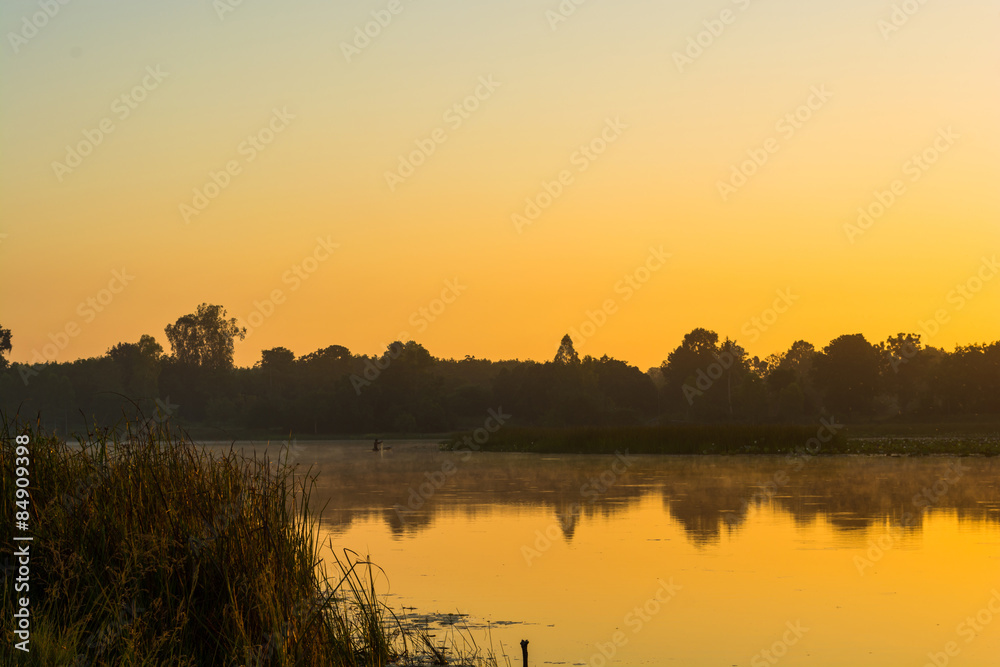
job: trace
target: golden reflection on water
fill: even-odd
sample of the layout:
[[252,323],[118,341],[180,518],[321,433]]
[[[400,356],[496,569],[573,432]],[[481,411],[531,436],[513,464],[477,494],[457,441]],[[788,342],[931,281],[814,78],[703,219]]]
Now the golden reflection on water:
[[390,604],[430,613],[462,612],[475,621],[522,622],[492,628],[493,642],[520,664],[518,639],[530,639],[531,664],[810,665],[916,665],[981,665],[1000,665],[1000,462],[990,459],[908,458],[812,458],[636,457],[611,480],[613,456],[568,457],[480,454],[468,458],[437,452],[429,444],[398,445],[383,457],[364,451],[364,444],[302,444],[299,461],[320,466],[317,503],[328,503],[323,525],[335,548],[351,548],[369,556],[387,572]]

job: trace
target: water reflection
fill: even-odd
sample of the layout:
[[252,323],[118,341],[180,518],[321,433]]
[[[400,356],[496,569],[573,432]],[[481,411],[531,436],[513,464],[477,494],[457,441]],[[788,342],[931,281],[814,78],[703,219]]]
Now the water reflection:
[[[773,664],[765,657],[780,649],[782,667],[922,665],[956,641],[961,653],[949,666],[995,664],[1000,651],[1000,615],[969,642],[963,623],[980,612],[1000,587],[1000,461],[989,459],[903,458],[785,458],[634,457],[625,468],[612,456],[458,455],[438,452],[434,443],[394,443],[391,454],[373,454],[368,443],[300,443],[295,452],[298,462],[319,466],[315,503],[326,505],[322,518],[333,548],[349,547],[370,556],[387,574],[378,583],[395,609],[415,611],[426,623],[453,613],[481,631],[477,641],[495,641],[519,665],[519,639],[531,639],[532,664],[715,666]],[[663,582],[678,587],[668,601],[654,601]],[[781,645],[790,627],[803,629],[794,644]]]
[[456,454],[437,451],[433,443],[397,444],[392,456],[373,456],[354,445],[307,444],[301,459],[316,463],[320,472],[316,501],[327,504],[322,521],[332,531],[343,531],[356,521],[379,517],[397,538],[425,531],[443,514],[458,513],[472,519],[485,509],[500,506],[522,506],[548,509],[566,541],[572,540],[580,522],[592,517],[611,517],[625,513],[647,495],[660,497],[666,513],[683,527],[688,538],[697,545],[716,545],[724,534],[741,530],[751,509],[766,507],[790,515],[796,524],[807,525],[821,517],[838,530],[860,532],[879,523],[919,531],[928,512],[952,511],[962,521],[1000,522],[1000,462],[994,459],[930,457],[926,458],[645,457],[629,456],[623,459],[612,456],[545,456],[509,454]]

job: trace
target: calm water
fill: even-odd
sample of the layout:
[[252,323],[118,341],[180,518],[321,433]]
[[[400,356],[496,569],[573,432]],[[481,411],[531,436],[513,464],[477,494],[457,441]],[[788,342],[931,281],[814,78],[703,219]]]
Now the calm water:
[[389,576],[381,582],[392,606],[412,614],[460,614],[479,644],[489,643],[484,626],[490,624],[493,646],[520,665],[519,639],[529,639],[531,664],[619,665],[926,665],[975,665],[1000,665],[1000,461],[991,459],[658,457],[572,456],[442,453],[430,442],[392,443],[393,451],[374,455],[368,442],[300,443],[293,452],[298,463],[319,465],[318,502],[328,502],[322,525],[336,549],[349,548],[370,556]]

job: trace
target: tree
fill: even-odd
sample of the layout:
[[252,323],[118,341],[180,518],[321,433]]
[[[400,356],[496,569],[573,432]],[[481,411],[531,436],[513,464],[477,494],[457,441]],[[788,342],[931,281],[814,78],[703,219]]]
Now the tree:
[[707,369],[717,361],[720,352],[717,333],[703,328],[696,328],[684,336],[680,345],[671,352],[661,366],[661,373],[663,380],[663,390],[668,412],[674,412],[689,416],[696,400],[701,399],[706,391],[710,391],[715,380],[707,377]]
[[927,407],[930,402],[930,387],[927,381],[928,366],[932,356],[927,354],[921,343],[921,333],[911,334],[899,333],[878,345],[884,361],[883,372],[886,387],[895,398],[894,413],[899,414],[905,412],[917,412]]
[[[291,394],[295,403],[293,410],[298,427],[318,432],[322,429],[328,431],[361,431],[371,428],[372,424],[366,423],[358,417],[358,397],[350,380],[354,359],[347,348],[339,345],[331,345],[299,357],[294,364],[294,375],[295,385]],[[356,376],[363,378],[364,371],[359,369],[361,374]]]
[[114,346],[107,351],[107,355],[113,359],[116,363],[126,363],[136,358],[140,358],[154,362],[158,361],[163,353],[163,348],[151,335],[143,334],[137,343],[120,343]]
[[842,335],[832,341],[814,360],[813,371],[818,387],[824,392],[827,406],[835,413],[846,414],[850,417],[870,414],[874,406],[874,399],[880,384],[880,368],[882,364],[882,356],[879,349],[869,343],[862,334]]
[[262,368],[288,368],[294,363],[294,353],[286,348],[282,347],[277,347],[267,350],[262,350],[261,357],[259,364]]
[[164,349],[152,336],[144,334],[137,343],[119,343],[108,350],[107,355],[120,372],[124,391],[133,398],[154,397],[158,394],[158,382],[160,370],[160,361]]
[[947,412],[962,414],[997,414],[1000,406],[1000,341],[988,345],[980,344],[957,346],[954,352],[945,357],[936,383],[945,396],[943,402]]
[[329,372],[335,369],[342,370],[341,364],[350,363],[351,357],[349,349],[339,345],[332,345],[308,354],[300,358],[299,362],[309,365],[316,365],[321,366],[324,370]]
[[798,419],[814,411],[819,402],[812,384],[812,369],[817,353],[813,345],[803,340],[794,341],[785,353],[769,357],[767,361],[766,386],[771,393],[777,416],[782,419]]
[[575,349],[570,334],[565,334],[561,341],[560,346],[554,359],[554,363],[559,364],[580,364],[579,356]]
[[720,344],[717,332],[697,327],[683,337],[682,344],[671,352],[661,366],[665,407],[668,414],[703,420],[742,419],[763,411],[762,406],[766,404],[766,397],[761,380],[762,362],[756,358],[748,358],[746,351],[733,340],[727,339]]
[[12,350],[11,340],[12,336],[11,330],[0,327],[0,369],[4,369],[8,366],[8,362],[4,355]]
[[803,340],[799,340],[792,343],[788,351],[784,354],[781,362],[781,366],[790,370],[794,375],[797,381],[807,377],[811,371],[812,365],[817,354],[813,344]]
[[888,363],[890,368],[893,372],[899,372],[900,368],[910,360],[919,355],[922,349],[921,334],[909,334],[899,333],[895,336],[890,337],[884,342],[880,346],[886,354]]
[[175,358],[180,364],[213,369],[231,369],[233,365],[234,343],[236,338],[243,340],[246,335],[246,329],[239,327],[236,318],[226,319],[226,310],[221,306],[202,303],[195,313],[180,317],[173,325],[168,325],[165,330]]
[[635,367],[604,355],[599,360],[589,356],[585,357],[582,363],[584,367],[592,371],[596,379],[598,394],[602,404],[605,423],[619,423],[623,424],[641,422],[655,415],[657,407],[657,388],[652,378]]
[[266,374],[269,389],[282,391],[289,382],[294,372],[295,355],[292,351],[281,346],[267,350],[262,350],[261,359],[258,365]]

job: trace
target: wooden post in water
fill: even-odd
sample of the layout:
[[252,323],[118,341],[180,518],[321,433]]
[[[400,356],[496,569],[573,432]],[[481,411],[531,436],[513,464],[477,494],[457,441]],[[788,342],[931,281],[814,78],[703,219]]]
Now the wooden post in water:
[[529,644],[528,640],[521,640],[520,643],[522,651],[523,667],[528,667],[528,644]]

